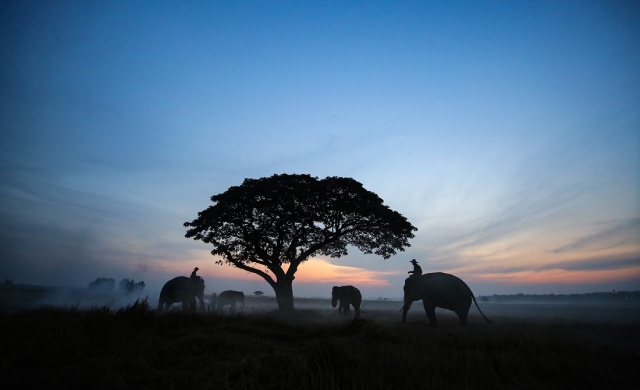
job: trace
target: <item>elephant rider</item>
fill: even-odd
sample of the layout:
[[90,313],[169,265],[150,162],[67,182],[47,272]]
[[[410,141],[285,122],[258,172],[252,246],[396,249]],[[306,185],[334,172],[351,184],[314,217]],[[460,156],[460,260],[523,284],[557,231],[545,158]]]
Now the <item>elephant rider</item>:
[[197,267],[196,266],[191,274],[190,278],[195,279],[199,278],[200,277],[196,275],[196,272],[200,269]]
[[413,265],[413,269],[412,271],[408,271],[409,274],[413,274],[409,276],[412,277],[423,275],[422,274],[422,270],[415,259],[413,259],[410,261]]

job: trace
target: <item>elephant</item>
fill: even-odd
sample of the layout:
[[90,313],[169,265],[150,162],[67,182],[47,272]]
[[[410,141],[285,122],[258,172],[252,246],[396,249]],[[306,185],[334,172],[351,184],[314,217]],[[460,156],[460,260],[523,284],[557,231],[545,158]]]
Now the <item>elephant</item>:
[[158,310],[168,309],[173,303],[181,302],[184,310],[189,307],[192,309],[196,309],[196,297],[199,301],[201,310],[204,310],[204,294],[205,284],[203,279],[198,276],[192,278],[184,276],[178,276],[165,283],[161,290],[160,294]]
[[407,313],[413,301],[422,299],[425,311],[429,320],[430,326],[437,327],[437,320],[435,314],[435,308],[438,307],[450,310],[457,314],[461,326],[466,326],[468,313],[471,305],[472,300],[486,321],[492,323],[481,311],[471,290],[466,283],[459,278],[450,274],[438,272],[409,277],[405,280],[404,291],[404,303],[401,310],[403,313],[402,322],[405,323]]
[[355,310],[355,317],[357,318],[360,312],[360,307],[362,300],[362,296],[359,290],[353,286],[350,285],[346,286],[334,286],[332,290],[332,307],[336,307],[338,300],[340,301],[339,309],[339,313],[343,315],[350,315],[350,309],[349,305],[353,306]]
[[236,303],[241,303],[243,309],[245,304],[245,297],[243,292],[239,291],[226,290],[220,293],[217,298],[217,310],[221,312],[225,306],[230,305],[230,312],[234,313],[236,309]]

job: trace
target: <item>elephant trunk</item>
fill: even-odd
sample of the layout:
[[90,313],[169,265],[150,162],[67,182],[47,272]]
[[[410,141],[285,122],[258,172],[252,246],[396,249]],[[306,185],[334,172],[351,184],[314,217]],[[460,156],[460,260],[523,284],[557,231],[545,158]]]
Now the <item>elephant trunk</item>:
[[338,300],[336,296],[332,296],[332,307],[334,307],[335,308],[337,304],[337,300]]

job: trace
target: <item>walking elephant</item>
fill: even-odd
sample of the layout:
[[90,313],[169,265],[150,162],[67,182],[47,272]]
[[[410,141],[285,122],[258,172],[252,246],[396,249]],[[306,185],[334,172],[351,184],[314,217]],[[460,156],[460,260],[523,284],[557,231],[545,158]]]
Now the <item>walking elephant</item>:
[[233,313],[235,312],[237,303],[241,303],[243,309],[245,302],[245,297],[243,292],[239,291],[226,290],[220,293],[217,298],[217,310],[222,313],[224,306],[230,305],[230,312]]
[[404,304],[401,310],[403,313],[402,322],[405,323],[407,313],[413,301],[422,300],[427,315],[431,326],[437,327],[437,320],[435,314],[435,308],[438,307],[450,310],[457,314],[461,326],[466,326],[468,313],[471,305],[472,300],[486,321],[491,322],[481,311],[471,290],[466,283],[457,277],[446,273],[437,272],[435,273],[428,273],[417,276],[410,277],[405,280],[404,291]]
[[182,303],[183,309],[189,308],[194,309],[196,308],[196,297],[199,301],[200,310],[204,309],[204,294],[205,284],[203,279],[198,276],[194,277],[178,276],[165,283],[161,290],[160,294],[158,310],[168,309],[172,304],[178,302]]
[[343,315],[350,315],[350,305],[354,306],[355,314],[357,318],[360,312],[360,307],[362,300],[362,296],[360,292],[356,287],[350,285],[348,286],[334,286],[332,290],[332,307],[336,307],[338,301],[340,301],[339,308],[339,313]]

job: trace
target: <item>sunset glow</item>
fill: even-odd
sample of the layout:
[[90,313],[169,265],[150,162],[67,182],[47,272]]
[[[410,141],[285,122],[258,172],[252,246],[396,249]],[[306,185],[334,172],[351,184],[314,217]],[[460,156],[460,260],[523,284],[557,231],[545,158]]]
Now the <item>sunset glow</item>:
[[389,281],[384,277],[395,274],[392,272],[384,272],[349,266],[337,265],[320,258],[313,258],[304,263],[296,274],[296,283],[332,283],[336,285],[353,285],[373,287],[389,286]]

